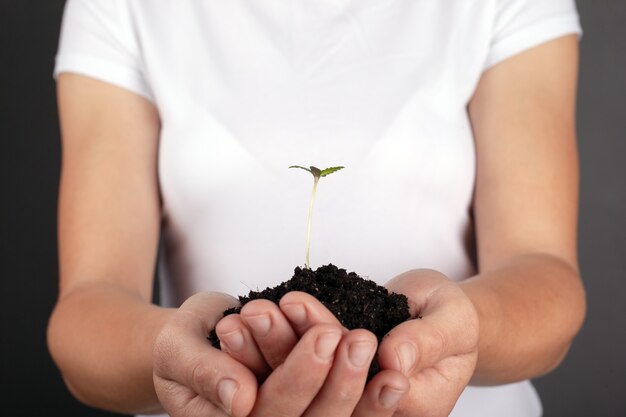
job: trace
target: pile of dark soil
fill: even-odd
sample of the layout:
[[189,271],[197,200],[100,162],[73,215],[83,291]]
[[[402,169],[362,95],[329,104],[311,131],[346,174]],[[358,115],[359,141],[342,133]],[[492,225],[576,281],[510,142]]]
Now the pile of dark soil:
[[[262,291],[250,291],[248,295],[238,297],[242,306],[226,310],[223,315],[237,314],[246,303],[256,299],[265,299],[278,303],[285,294],[292,291],[298,291],[305,292],[313,296],[328,308],[346,328],[350,330],[360,328],[369,330],[377,336],[379,344],[382,339],[391,329],[410,318],[407,296],[394,293],[389,293],[387,289],[378,285],[373,281],[363,278],[353,272],[348,272],[333,265],[329,264],[321,267],[314,271],[306,268],[296,267],[292,278],[275,287],[266,289]],[[376,355],[369,369],[368,380],[380,370]],[[209,336],[209,340],[217,349],[221,346],[214,330]]]

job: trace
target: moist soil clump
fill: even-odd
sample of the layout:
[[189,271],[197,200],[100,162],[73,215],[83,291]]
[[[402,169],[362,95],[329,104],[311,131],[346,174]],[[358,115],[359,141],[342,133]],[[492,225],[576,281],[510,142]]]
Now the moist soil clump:
[[[258,299],[266,299],[276,303],[287,293],[293,291],[300,291],[312,295],[330,310],[341,323],[345,327],[350,330],[360,328],[368,330],[375,334],[380,344],[382,339],[391,329],[410,318],[408,299],[402,294],[390,293],[385,287],[378,285],[373,281],[361,277],[354,272],[348,272],[331,264],[319,267],[316,271],[306,268],[295,267],[293,278],[275,287],[267,288],[262,291],[250,291],[247,296],[239,296],[240,306],[226,310],[223,315],[238,314],[243,306],[250,301]],[[380,370],[376,354],[371,364],[368,375],[368,381]],[[208,337],[213,346],[219,349],[220,345],[216,334],[213,330]]]

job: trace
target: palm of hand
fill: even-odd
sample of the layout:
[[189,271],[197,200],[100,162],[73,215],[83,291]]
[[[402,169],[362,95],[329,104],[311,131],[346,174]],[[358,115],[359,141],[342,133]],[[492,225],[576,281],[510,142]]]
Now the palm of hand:
[[423,319],[404,323],[395,328],[383,342],[379,351],[382,368],[401,369],[410,379],[410,390],[398,410],[397,416],[405,416],[436,417],[449,415],[458,398],[470,380],[475,368],[478,354],[478,317],[473,305],[460,288],[441,274],[430,270],[416,270],[400,275],[386,285],[390,290],[407,295],[413,315],[419,314]]

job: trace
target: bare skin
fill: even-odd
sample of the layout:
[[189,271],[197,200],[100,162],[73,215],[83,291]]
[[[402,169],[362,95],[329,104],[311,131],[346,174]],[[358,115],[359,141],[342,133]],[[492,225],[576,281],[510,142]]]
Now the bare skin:
[[74,74],[61,74],[58,81],[58,94],[62,139],[62,168],[59,197],[58,228],[59,237],[60,287],[59,297],[48,326],[48,341],[50,352],[60,369],[68,387],[78,399],[90,405],[128,413],[160,410],[152,381],[152,347],[159,331],[174,312],[151,305],[153,272],[158,242],[160,207],[156,166],[158,138],[160,123],[156,109],[150,103],[134,94],[101,82]]
[[477,176],[474,205],[478,260],[480,274],[459,284],[479,311],[481,330],[478,367],[473,378],[475,383],[488,384],[507,382],[543,375],[556,367],[564,357],[573,339],[582,326],[586,310],[584,290],[579,272],[577,254],[578,166],[575,126],[575,107],[578,61],[578,42],[574,35],[559,38],[500,63],[483,75],[469,108],[477,148]]
[[[279,415],[288,416],[333,414],[338,416],[445,415],[466,383],[493,384],[542,375],[559,364],[580,327],[585,314],[584,293],[578,271],[576,252],[577,163],[574,126],[577,43],[573,37],[563,37],[518,55],[486,71],[468,108],[476,139],[478,169],[474,209],[480,274],[456,285],[434,271],[415,270],[401,274],[387,285],[408,295],[426,318],[394,329],[380,347],[384,370],[363,390],[367,367],[361,361],[368,358],[373,336],[361,330],[346,332],[312,301],[302,301],[313,314],[300,323],[284,302],[270,312],[277,341],[272,347],[254,329],[255,304],[242,313],[238,322],[219,321],[223,309],[236,303],[233,298],[218,294],[196,294],[178,309],[165,309],[150,304],[161,213],[156,168],[159,128],[158,113],[152,104],[129,92],[79,75],[62,74],[58,84],[63,144],[63,164],[59,202],[60,295],[48,327],[49,348],[73,395],[89,405],[126,413],[154,412],[166,409],[175,416],[216,415]],[[236,341],[228,353],[213,349],[205,340],[208,329],[217,323],[220,335],[241,331],[244,341],[237,352]],[[417,350],[413,367],[398,361],[399,345],[411,343]],[[442,388],[434,399],[421,396],[417,387],[439,381]],[[299,385],[298,377],[313,370],[311,378]],[[328,410],[340,406],[340,415]],[[327,339],[341,334],[336,343]],[[256,376],[266,379],[259,387]]]

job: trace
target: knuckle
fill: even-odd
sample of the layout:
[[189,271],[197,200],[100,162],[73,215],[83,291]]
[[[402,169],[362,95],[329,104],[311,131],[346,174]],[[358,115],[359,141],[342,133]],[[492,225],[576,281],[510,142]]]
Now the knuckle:
[[438,329],[434,334],[432,342],[432,347],[433,351],[438,353],[439,354],[445,350],[448,344],[446,335],[442,332]]
[[343,333],[342,329],[340,325],[335,323],[319,323],[314,325],[310,328],[308,332],[314,334],[320,334],[330,332],[338,332]]
[[336,394],[337,398],[338,401],[342,403],[356,403],[360,398],[360,393],[358,392],[354,389],[342,389],[344,388],[337,390]]
[[420,367],[427,365],[433,364],[439,361],[445,353],[446,339],[442,332],[434,328],[433,330],[424,334],[420,339],[417,345],[418,351],[418,362],[420,363]]
[[202,362],[198,362],[190,368],[190,380],[192,385],[200,394],[205,393],[210,386],[214,378],[214,373],[213,369],[208,367]]

